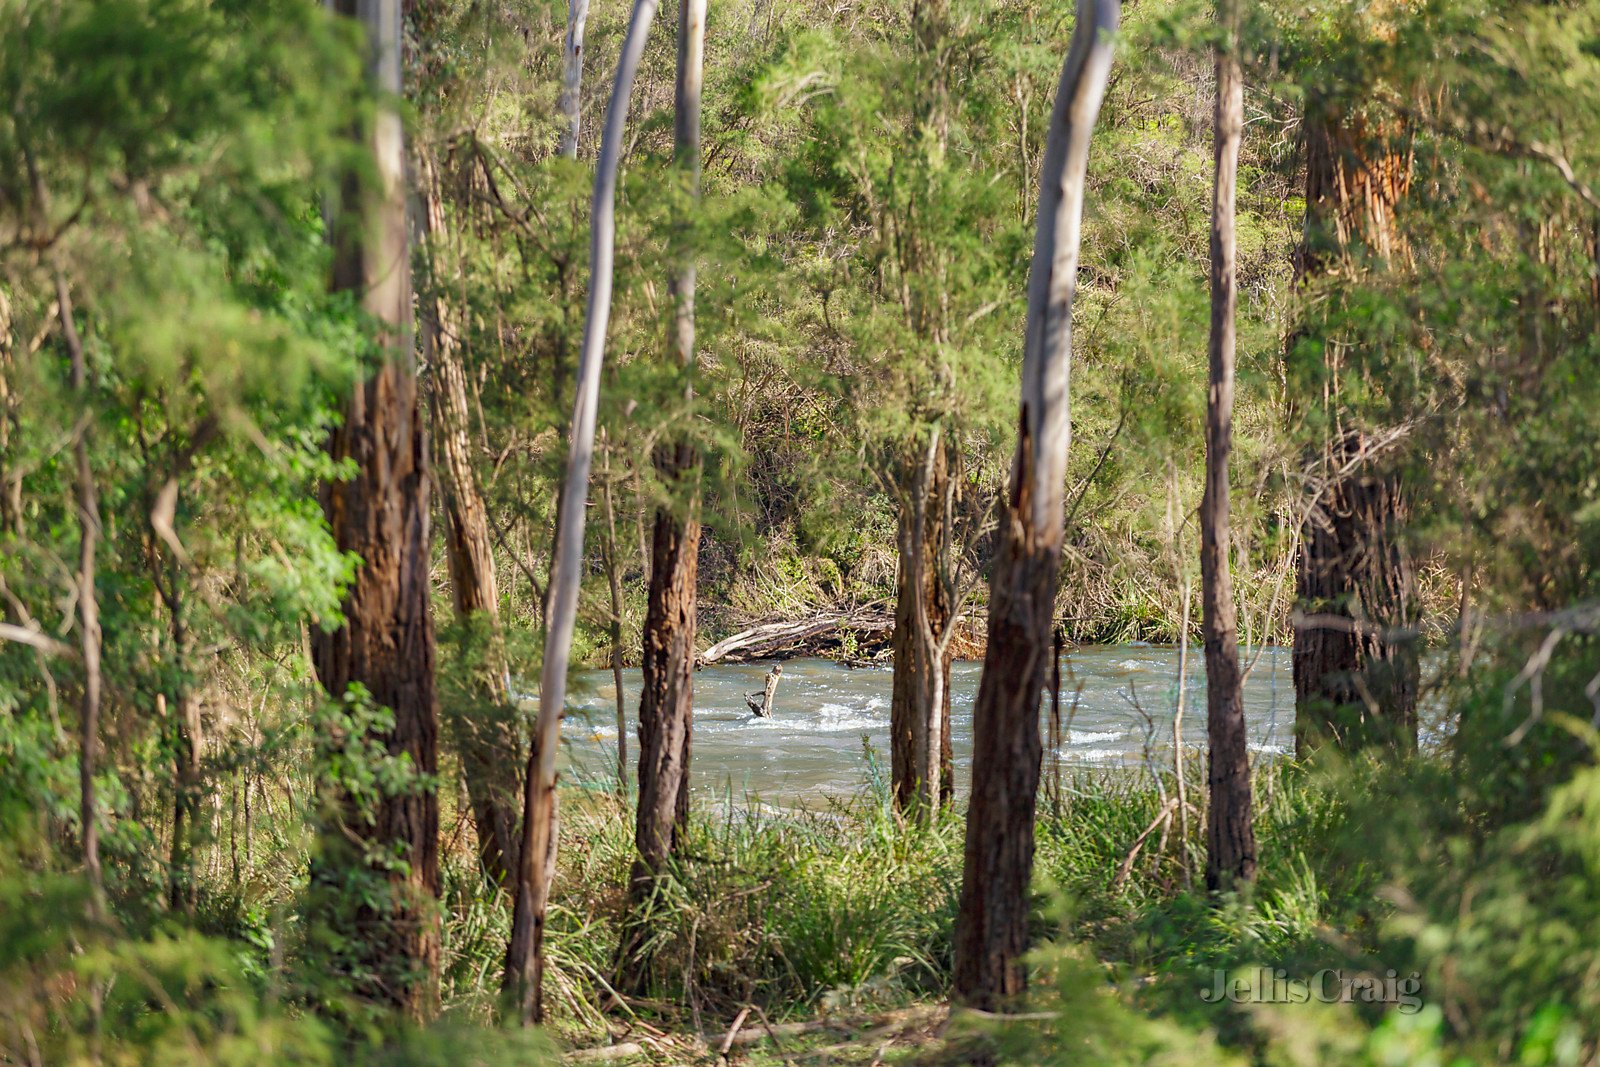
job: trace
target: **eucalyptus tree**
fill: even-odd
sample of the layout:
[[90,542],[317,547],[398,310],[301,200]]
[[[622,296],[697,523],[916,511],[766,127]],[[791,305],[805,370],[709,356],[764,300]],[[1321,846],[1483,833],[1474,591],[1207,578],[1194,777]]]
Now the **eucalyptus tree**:
[[1243,113],[1239,0],[1219,0],[1216,15],[1220,39],[1215,49],[1214,176],[1210,247],[1211,301],[1205,491],[1201,507],[1202,624],[1206,667],[1209,792],[1206,881],[1211,890],[1226,889],[1254,879],[1256,864],[1250,772],[1230,556],[1230,457],[1232,448],[1237,306],[1237,239],[1235,213]]
[[[636,855],[630,875],[630,901],[636,906],[648,897],[688,817],[697,601],[697,564],[700,540],[698,455],[691,442],[681,437],[658,446],[654,460],[661,482],[679,498],[657,508],[653,526],[648,600],[643,636],[642,689],[639,711],[639,765],[635,836]],[[679,212],[694,213],[699,199],[701,168],[701,96],[704,77],[705,0],[680,0],[677,34],[677,67],[675,85],[674,161],[689,195]],[[672,272],[669,287],[673,303],[673,357],[684,376],[685,400],[692,398],[696,332],[695,301],[697,271],[689,218],[680,217],[673,229]],[[624,958],[633,954],[637,945],[624,943]]]
[[588,481],[592,464],[601,374],[612,298],[615,251],[615,198],[629,101],[650,28],[656,13],[656,0],[635,0],[617,67],[596,167],[591,205],[590,278],[584,334],[550,574],[546,634],[541,670],[539,708],[525,774],[521,843],[511,935],[506,956],[505,988],[514,998],[523,1024],[542,1023],[543,934],[557,844],[556,799],[556,760],[583,565],[583,547]]
[[[1370,400],[1394,386],[1363,381],[1369,353],[1355,351],[1339,325],[1312,309],[1290,336],[1290,357],[1313,365],[1321,398],[1311,403],[1321,442],[1312,448],[1313,472],[1296,568],[1296,596],[1303,620],[1294,629],[1293,663],[1296,698],[1296,748],[1302,755],[1323,739],[1353,746],[1380,736],[1404,748],[1415,747],[1419,664],[1411,630],[1417,609],[1414,568],[1402,536],[1409,506],[1394,453],[1408,432],[1402,403],[1376,409]],[[1412,184],[1414,155],[1409,125],[1377,69],[1396,32],[1401,11],[1390,4],[1338,5],[1323,32],[1306,42],[1308,89],[1303,127],[1306,214],[1304,233],[1295,257],[1296,286],[1304,293],[1335,283],[1353,291],[1364,276],[1403,267],[1411,257],[1398,216]]]
[[[472,334],[465,321],[473,309],[458,296],[463,266],[450,256],[452,219],[434,145],[423,135],[414,148],[420,280],[416,303],[432,440],[436,453],[445,549],[456,628],[467,654],[464,684],[441,687],[441,709],[446,730],[459,754],[483,870],[491,884],[509,886],[516,867],[519,843],[517,821],[523,747],[508,688],[509,664],[500,614],[500,590],[489,513],[474,460],[479,447],[473,435],[467,362]],[[409,9],[409,26],[415,45],[408,70],[410,94],[419,113],[436,121],[450,91],[465,88],[451,84],[437,56],[452,45],[443,5],[425,2]]]
[[[344,598],[342,624],[312,635],[312,655],[319,680],[335,703],[376,705],[377,714],[358,713],[353,719],[375,744],[408,762],[412,781],[380,788],[376,798],[345,785],[333,800],[336,813],[312,876],[326,891],[323,919],[349,944],[361,993],[422,1018],[436,1009],[440,938],[439,918],[438,803],[432,779],[438,766],[434,636],[430,600],[430,471],[412,350],[412,302],[404,129],[396,102],[402,90],[401,0],[337,0],[336,12],[360,21],[368,39],[370,80],[377,100],[359,135],[373,165],[373,177],[352,173],[343,181],[335,207],[333,287],[356,297],[377,331],[377,364],[358,382],[346,403],[343,420],[329,435],[328,452],[349,474],[326,485],[322,504],[337,547],[361,558]],[[339,724],[332,744],[348,743]]]
[[1017,445],[990,584],[988,642],[974,712],[973,781],[967,819],[962,886],[955,933],[953,988],[957,999],[980,1008],[992,1008],[1025,988],[1024,956],[1029,942],[1029,895],[1034,847],[1034,817],[1041,762],[1040,701],[1055,662],[1054,607],[1064,528],[1066,466],[1070,444],[1069,389],[1072,319],[1090,139],[1110,78],[1120,0],[1078,0],[1076,23],[1053,106],[1041,172],[1037,228],[1029,280]]

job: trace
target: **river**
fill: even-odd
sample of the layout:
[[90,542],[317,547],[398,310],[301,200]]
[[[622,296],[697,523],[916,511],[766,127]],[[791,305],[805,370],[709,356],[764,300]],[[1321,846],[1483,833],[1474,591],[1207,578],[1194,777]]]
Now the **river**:
[[[785,660],[771,718],[757,718],[747,710],[743,695],[761,691],[770,662],[708,667],[696,672],[692,778],[696,792],[786,805],[860,794],[870,778],[865,750],[869,745],[887,776],[889,712],[892,672],[888,666],[851,668],[826,659]],[[1148,748],[1162,761],[1170,760],[1172,723],[1177,703],[1178,650],[1172,647],[1121,645],[1074,648],[1063,660],[1062,715],[1071,722],[1059,754],[1064,766],[1139,767]],[[569,781],[601,784],[614,780],[616,760],[615,689],[610,671],[587,671],[575,675],[564,728],[564,773]],[[1244,690],[1251,752],[1269,757],[1292,750],[1294,701],[1289,649],[1264,648]],[[952,729],[958,793],[966,792],[972,749],[972,711],[982,664],[962,661],[952,670]],[[1205,751],[1205,681],[1201,649],[1191,647],[1185,687],[1184,744]],[[637,669],[623,672],[629,721],[636,724],[640,676]],[[629,742],[629,763],[637,760],[636,735]]]

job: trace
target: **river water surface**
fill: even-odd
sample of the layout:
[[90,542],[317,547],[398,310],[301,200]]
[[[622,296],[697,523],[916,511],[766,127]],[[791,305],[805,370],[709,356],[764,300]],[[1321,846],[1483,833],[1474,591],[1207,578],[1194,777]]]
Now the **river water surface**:
[[[865,749],[870,747],[887,775],[891,670],[888,666],[852,668],[825,659],[785,660],[771,718],[757,718],[747,710],[744,695],[761,692],[771,662],[706,667],[696,673],[692,779],[697,791],[788,805],[860,793],[869,781]],[[1065,766],[1141,766],[1147,750],[1163,762],[1170,760],[1173,717],[1177,706],[1179,653],[1174,647],[1126,646],[1075,647],[1063,659],[1062,712],[1065,735],[1060,754]],[[609,670],[576,674],[563,731],[567,779],[596,783],[614,781],[616,761],[615,689]],[[1272,756],[1292,749],[1294,700],[1288,649],[1265,648],[1244,688],[1251,752]],[[972,710],[982,664],[962,662],[952,671],[952,727],[958,794],[966,793],[972,750]],[[1191,647],[1185,689],[1184,744],[1205,751],[1205,679],[1200,648]],[[636,725],[640,675],[637,669],[623,672],[629,724],[629,764],[637,758]]]

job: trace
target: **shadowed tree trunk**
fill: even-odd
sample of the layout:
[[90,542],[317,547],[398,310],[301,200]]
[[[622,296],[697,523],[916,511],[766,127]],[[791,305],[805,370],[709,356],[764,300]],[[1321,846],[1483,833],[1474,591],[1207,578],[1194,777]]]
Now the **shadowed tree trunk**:
[[[652,538],[651,575],[643,640],[643,684],[639,716],[639,788],[635,832],[636,855],[630,875],[630,903],[636,907],[647,899],[674,848],[689,811],[689,768],[692,736],[697,564],[701,528],[698,511],[699,456],[689,442],[680,441],[661,447],[655,459],[662,482],[681,499],[656,510]],[[675,97],[675,161],[689,184],[691,197],[698,202],[701,159],[701,98],[706,0],[680,0],[677,36],[678,46]],[[675,355],[685,377],[691,376],[695,363],[695,301],[696,269],[693,250],[684,243],[688,220],[679,220],[676,271],[670,282],[675,304]],[[642,930],[630,929],[624,936],[622,981],[632,989],[640,990],[647,976],[644,961],[637,959]]]
[[[1394,631],[1410,626],[1414,588],[1412,568],[1398,533],[1406,508],[1400,478],[1375,451],[1371,434],[1336,424],[1321,458],[1324,471],[1304,527],[1297,562],[1297,599],[1307,621],[1296,627],[1293,650],[1297,755],[1304,756],[1323,739],[1351,748],[1379,738],[1406,750],[1415,746],[1419,670],[1414,642]],[[1413,159],[1400,130],[1372,126],[1364,115],[1319,98],[1308,109],[1306,128],[1306,230],[1296,258],[1297,281],[1302,286],[1334,268],[1354,270],[1352,251],[1360,247],[1384,264],[1409,255],[1395,223],[1397,207],[1409,191]],[[1327,402],[1337,406],[1341,370],[1337,345],[1323,346],[1331,390]],[[1304,326],[1291,340],[1291,347],[1307,335]]]
[[1029,281],[1018,442],[991,580],[987,650],[974,712],[973,779],[965,839],[963,881],[955,930],[953,992],[959,1002],[991,1010],[1026,988],[1022,958],[1028,947],[1029,892],[1034,848],[1034,815],[1041,759],[1040,702],[1054,662],[1054,604],[1064,527],[1064,487],[1070,438],[1068,400],[1072,315],[1088,154],[1092,132],[1109,79],[1120,8],[1119,0],[1078,0],[1076,25],[1054,104],[1043,163],[1035,245]]
[[1325,462],[1332,473],[1321,488],[1305,525],[1297,566],[1297,599],[1306,619],[1296,629],[1292,665],[1296,690],[1296,752],[1302,758],[1323,741],[1352,749],[1377,740],[1407,751],[1416,746],[1416,708],[1421,668],[1407,631],[1413,624],[1414,574],[1397,532],[1407,515],[1401,481],[1372,457],[1372,439],[1359,431],[1347,431],[1330,444]]
[[447,716],[460,758],[477,836],[481,868],[493,884],[509,886],[518,856],[517,802],[521,794],[520,770],[524,755],[506,685],[507,664],[499,624],[499,598],[491,534],[472,459],[467,385],[460,349],[460,333],[439,275],[440,258],[434,244],[445,229],[437,172],[430,157],[420,159],[423,208],[422,230],[429,273],[427,290],[419,298],[424,356],[429,368],[428,395],[436,447],[441,460],[440,483],[453,606],[457,619],[470,631],[476,651],[482,650],[467,690],[470,703]]
[[953,800],[953,763],[949,740],[951,650],[947,642],[941,647],[938,639],[953,623],[949,591],[944,572],[950,536],[945,504],[950,488],[949,452],[940,434],[927,458],[919,456],[910,474],[902,478],[911,499],[900,508],[897,535],[898,561],[895,624],[892,640],[891,765],[895,807],[901,812],[913,811],[920,802],[926,807],[930,769],[930,744],[937,749],[938,796],[945,802]]
[[1217,20],[1224,39],[1216,51],[1216,95],[1214,115],[1214,193],[1210,242],[1211,307],[1208,404],[1206,426],[1206,483],[1201,509],[1202,620],[1207,686],[1210,802],[1208,812],[1206,887],[1216,892],[1254,879],[1256,868],[1250,772],[1230,563],[1231,533],[1229,467],[1231,449],[1237,302],[1235,210],[1238,162],[1243,122],[1243,88],[1237,51],[1239,25],[1237,0],[1218,0]]
[[[83,863],[92,890],[91,913],[98,912],[104,905],[104,886],[100,858],[95,776],[98,769],[99,731],[102,689],[101,664],[102,639],[96,583],[98,545],[101,533],[98,493],[89,451],[91,422],[86,421],[74,436],[74,482],[80,538],[79,566],[75,577],[80,653],[84,675],[80,709],[79,740],[80,828]],[[86,357],[76,324],[71,293],[64,275],[58,268],[55,277],[58,313],[70,361],[72,390],[88,410],[89,382]]]
[[[331,903],[324,918],[353,953],[358,994],[424,1019],[435,1011],[438,994],[440,873],[437,852],[438,806],[431,779],[437,772],[437,725],[433,632],[429,596],[429,476],[427,451],[410,348],[411,303],[403,130],[399,114],[387,104],[377,112],[364,136],[377,168],[371,187],[352,174],[344,183],[334,217],[334,289],[360,294],[362,305],[383,331],[381,361],[348,400],[342,424],[329,435],[330,457],[354,466],[351,478],[325,487],[322,504],[338,548],[362,558],[345,596],[343,624],[330,632],[314,631],[311,650],[318,678],[336,701],[355,683],[364,686],[375,704],[393,711],[393,729],[372,739],[430,781],[385,793],[364,811],[350,795],[333,798],[344,819],[330,830],[313,876],[336,897],[353,879],[383,882],[389,892],[349,908]],[[399,0],[337,0],[338,13],[360,19],[368,32],[375,86],[387,100],[401,92],[401,13]]]
[[[953,762],[949,753],[949,631],[954,622],[947,568],[952,531],[946,505],[951,488],[949,446],[941,424],[927,427],[931,448],[917,435],[903,445],[891,468],[898,508],[896,607],[892,639],[891,780],[896,809],[929,818],[942,799],[949,800],[953,787]],[[919,0],[913,7],[911,24],[917,83],[908,150],[914,153],[931,153],[921,164],[933,169],[946,167],[949,132],[950,15],[947,0]],[[926,236],[919,222],[920,197],[910,196],[905,224],[894,242],[902,275],[901,298],[912,331],[930,360],[938,360],[948,339],[947,251]],[[948,401],[941,397],[931,405],[936,413]]]
[[591,204],[591,273],[583,344],[564,481],[562,485],[548,594],[547,630],[541,672],[539,709],[525,777],[520,856],[511,935],[507,952],[504,984],[525,1026],[542,1022],[543,932],[556,851],[556,757],[582,573],[587,487],[593,456],[600,378],[611,305],[615,248],[615,194],[628,106],[637,70],[656,11],[656,0],[636,0],[623,44],[607,113]]

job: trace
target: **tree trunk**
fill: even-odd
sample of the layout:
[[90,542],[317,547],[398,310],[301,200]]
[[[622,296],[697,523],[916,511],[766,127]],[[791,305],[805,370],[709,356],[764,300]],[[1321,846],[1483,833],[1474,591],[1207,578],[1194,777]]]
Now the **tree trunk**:
[[581,89],[588,0],[569,0],[568,22],[563,51],[563,85],[559,100],[559,108],[563,121],[563,129],[560,156],[576,160],[581,129]]
[[[948,744],[950,707],[949,680],[952,656],[947,642],[941,649],[939,639],[954,622],[944,569],[952,531],[948,528],[944,504],[950,489],[949,453],[940,435],[927,462],[917,455],[908,477],[901,477],[913,501],[899,509],[897,592],[892,650],[893,670],[891,709],[891,779],[896,810],[910,812],[929,799],[930,766],[937,766],[937,795],[952,800],[953,768]],[[930,763],[930,745],[940,753]]]
[[[99,833],[94,775],[97,770],[102,687],[101,666],[102,635],[96,586],[97,551],[101,530],[97,488],[89,455],[91,422],[86,421],[74,438],[75,488],[80,537],[79,567],[76,575],[80,649],[84,676],[80,715],[80,796],[79,813],[83,861],[92,892],[91,911],[103,908],[104,889],[99,850]],[[70,360],[72,388],[88,413],[89,389],[86,357],[76,325],[72,297],[64,275],[58,269],[55,276],[58,313]]]
[[592,464],[600,379],[611,304],[615,243],[615,194],[629,100],[657,0],[636,0],[619,60],[597,164],[591,208],[591,277],[578,385],[570,431],[566,476],[561,492],[548,595],[547,631],[541,673],[539,710],[525,780],[522,839],[516,901],[506,963],[505,986],[516,1000],[524,1025],[542,1022],[543,930],[556,849],[555,818],[556,757],[565,699],[566,676],[576,619],[582,567],[587,485]]
[[[644,633],[640,717],[639,789],[635,831],[636,854],[630,874],[630,902],[635,908],[649,897],[688,819],[693,712],[693,679],[697,622],[697,566],[701,529],[699,517],[699,455],[686,440],[663,446],[655,458],[662,483],[686,499],[656,510],[652,535],[651,576]],[[680,0],[675,98],[675,162],[689,186],[690,197],[698,203],[701,163],[701,101],[706,0]],[[674,346],[687,397],[692,395],[692,377],[695,366],[695,306],[696,268],[694,251],[687,241],[688,219],[680,219],[674,233],[676,268],[669,286],[675,302]],[[638,957],[641,930],[626,931],[620,957],[626,969],[621,979],[633,990],[642,990],[648,969]]]
[[1255,879],[1256,859],[1249,759],[1230,565],[1230,503],[1229,462],[1231,450],[1237,303],[1235,210],[1238,162],[1243,122],[1243,87],[1238,55],[1239,27],[1237,0],[1219,0],[1217,18],[1224,40],[1216,50],[1216,94],[1214,118],[1214,194],[1210,240],[1211,314],[1209,345],[1209,389],[1206,428],[1206,483],[1201,509],[1202,624],[1207,683],[1210,803],[1208,813],[1207,887],[1212,890],[1225,890]]
[[[1328,473],[1317,490],[1302,531],[1296,578],[1299,607],[1313,621],[1295,628],[1293,653],[1296,700],[1296,752],[1302,758],[1324,739],[1351,748],[1380,737],[1404,750],[1415,747],[1419,669],[1414,642],[1391,632],[1409,625],[1414,596],[1412,568],[1397,531],[1407,509],[1399,477],[1373,456],[1369,434],[1337,426],[1321,457]],[[1306,228],[1296,260],[1297,282],[1302,285],[1337,266],[1353,271],[1349,252],[1359,244],[1385,263],[1409,257],[1395,223],[1397,207],[1409,191],[1413,157],[1395,129],[1370,129],[1365,119],[1321,98],[1309,107],[1306,128]],[[1336,346],[1324,346],[1332,388],[1328,403],[1337,405],[1340,373]],[[1305,335],[1304,327],[1291,340],[1291,348]]]
[[[332,699],[341,699],[352,684],[364,685],[375,704],[393,711],[393,729],[375,738],[394,758],[406,758],[424,782],[380,797],[369,817],[358,817],[354,797],[338,797],[344,824],[329,829],[317,879],[342,889],[354,867],[358,878],[387,882],[389,897],[350,909],[330,905],[328,920],[358,955],[357,993],[424,1019],[437,1008],[440,877],[437,852],[438,806],[431,780],[438,770],[433,628],[429,600],[429,470],[410,344],[411,303],[403,129],[399,113],[387,106],[375,115],[368,137],[381,186],[364,195],[355,175],[346,179],[335,217],[334,289],[361,294],[363,307],[382,329],[383,361],[350,397],[342,424],[329,435],[329,456],[354,465],[350,479],[326,486],[322,503],[338,548],[362,559],[345,597],[343,625],[331,632],[315,631],[311,650],[318,677]],[[401,16],[399,0],[337,0],[336,11],[363,21],[373,51],[372,72],[379,94],[392,101],[401,92]],[[373,863],[366,857],[381,854],[402,860]]]
[[469,690],[471,704],[448,717],[460,757],[478,841],[478,853],[483,872],[494,885],[510,886],[520,844],[516,823],[523,749],[506,685],[507,665],[499,623],[499,598],[491,532],[472,460],[470,408],[460,346],[460,326],[454,319],[439,276],[440,258],[434,245],[445,228],[442,202],[433,161],[425,156],[420,160],[423,207],[422,234],[427,245],[428,287],[418,302],[422,320],[422,348],[430,371],[428,395],[436,447],[442,460],[439,482],[446,525],[446,546],[455,616],[483,646]]
[[22,537],[22,475],[12,462],[11,435],[16,428],[19,406],[16,391],[17,365],[10,300],[4,291],[0,289],[0,535],[8,534],[14,538]]
[[953,993],[960,1002],[990,1010],[1023,991],[1027,979],[1021,960],[1028,946],[1029,893],[1034,845],[1034,813],[1041,760],[1040,701],[1052,667],[1054,603],[1064,528],[1064,487],[1070,435],[1068,400],[1072,314],[1088,155],[1092,131],[1109,80],[1119,0],[1079,0],[1074,34],[1057,93],[1046,146],[1029,289],[1018,444],[991,582],[987,650],[974,712],[973,782],[967,822],[962,889],[955,931]]
[[1400,480],[1370,457],[1371,439],[1360,431],[1348,431],[1331,443],[1326,463],[1333,473],[1320,491],[1304,527],[1297,565],[1297,600],[1308,620],[1296,627],[1292,667],[1296,691],[1296,753],[1302,759],[1324,741],[1352,750],[1375,740],[1408,751],[1416,746],[1416,713],[1420,668],[1411,636],[1393,632],[1411,627],[1415,576],[1397,531],[1407,512]]

